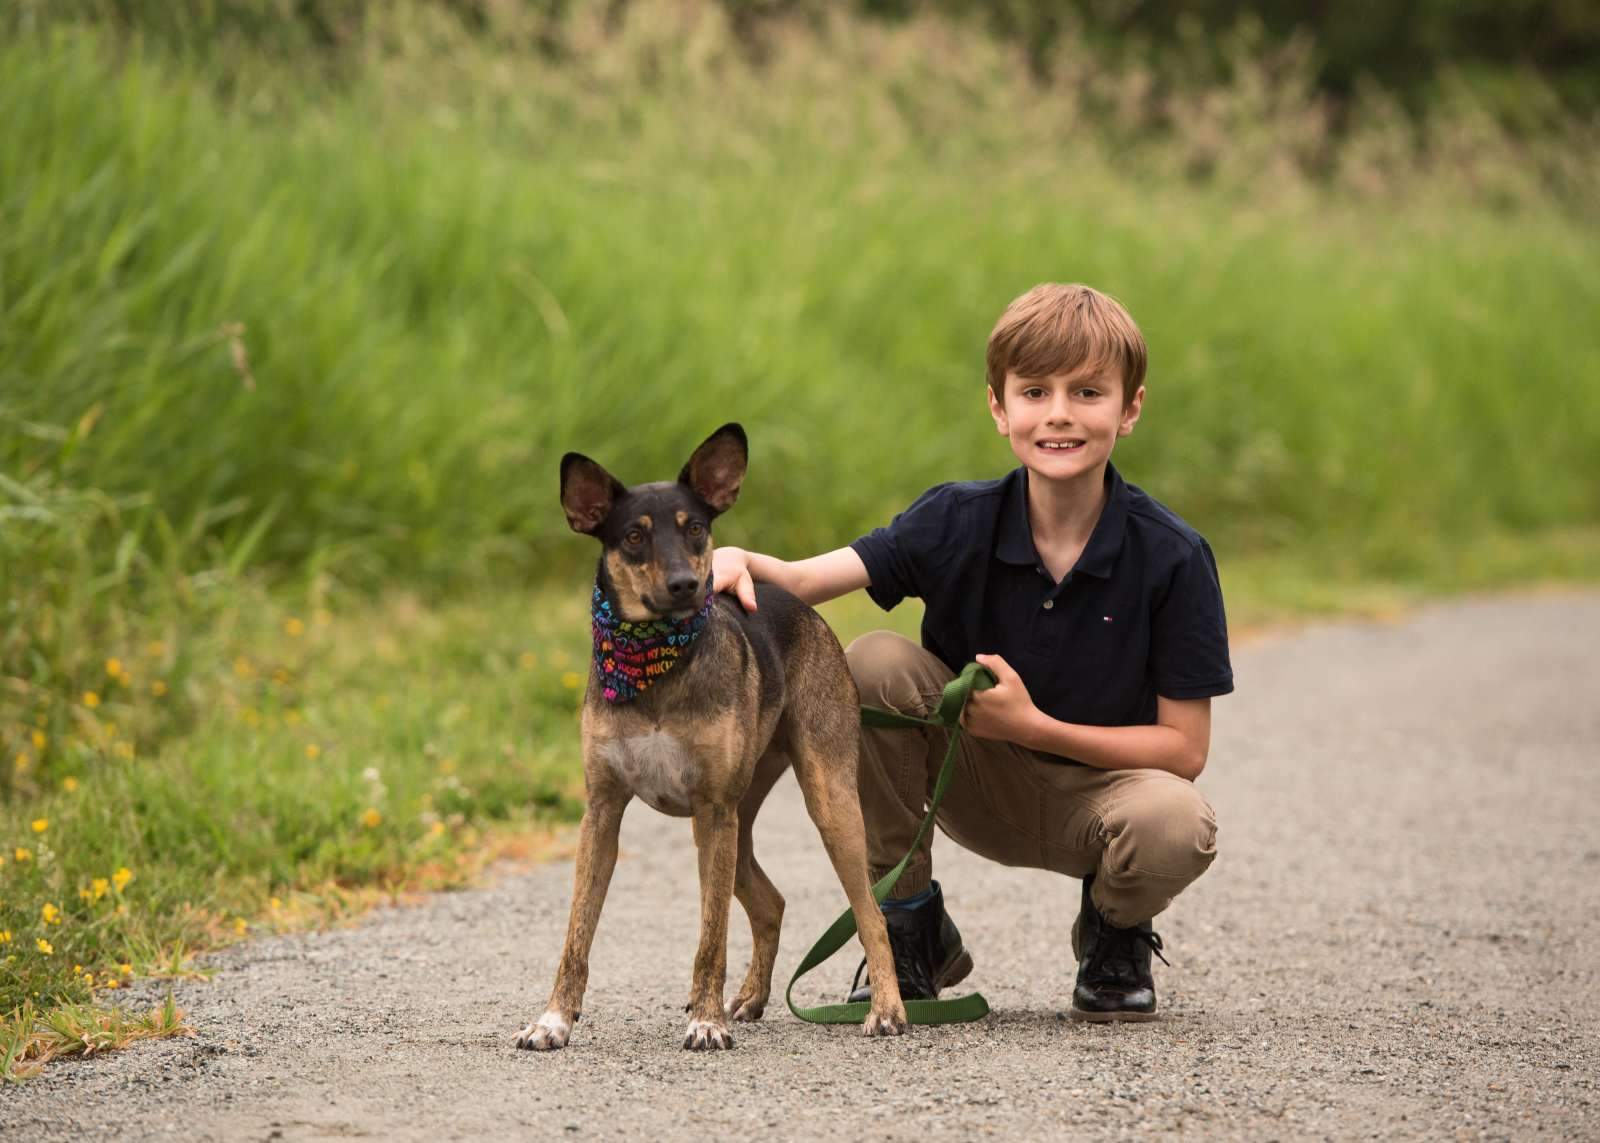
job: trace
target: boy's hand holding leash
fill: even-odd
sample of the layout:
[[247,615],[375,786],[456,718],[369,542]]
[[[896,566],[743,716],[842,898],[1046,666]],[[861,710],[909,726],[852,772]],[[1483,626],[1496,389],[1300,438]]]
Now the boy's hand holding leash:
[[993,688],[972,693],[961,720],[963,728],[976,737],[1014,742],[1027,747],[1041,715],[1020,676],[1000,655],[979,653],[975,658],[978,663],[992,672],[998,681]]

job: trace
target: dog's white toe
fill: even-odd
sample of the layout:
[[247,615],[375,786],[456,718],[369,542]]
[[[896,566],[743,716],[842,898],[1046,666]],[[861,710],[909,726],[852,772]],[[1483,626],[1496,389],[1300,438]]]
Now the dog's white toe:
[[733,1038],[723,1023],[712,1021],[691,1020],[688,1025],[682,1046],[690,1051],[731,1049],[735,1046]]
[[515,1046],[520,1049],[539,1051],[559,1049],[567,1045],[572,1025],[555,1013],[547,1012],[535,1023],[529,1025],[516,1037]]
[[909,1029],[909,1022],[901,1015],[881,1015],[874,1012],[870,1012],[863,1026],[863,1035],[870,1037],[904,1035]]

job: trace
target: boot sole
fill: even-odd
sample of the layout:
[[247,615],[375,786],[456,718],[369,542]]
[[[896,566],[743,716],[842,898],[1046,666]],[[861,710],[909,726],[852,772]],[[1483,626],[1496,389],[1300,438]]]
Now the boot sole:
[[1068,1014],[1073,1021],[1092,1023],[1148,1022],[1158,1020],[1158,1014],[1154,1012],[1092,1012],[1071,1008]]

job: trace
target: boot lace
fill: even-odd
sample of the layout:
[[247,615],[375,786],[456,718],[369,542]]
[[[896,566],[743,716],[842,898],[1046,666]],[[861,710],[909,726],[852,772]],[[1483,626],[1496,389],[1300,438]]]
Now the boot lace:
[[1119,929],[1107,926],[1103,931],[1099,945],[1095,950],[1093,975],[1097,980],[1122,984],[1135,987],[1142,985],[1148,972],[1150,951],[1170,967],[1170,962],[1162,955],[1163,943],[1159,934],[1139,928]]

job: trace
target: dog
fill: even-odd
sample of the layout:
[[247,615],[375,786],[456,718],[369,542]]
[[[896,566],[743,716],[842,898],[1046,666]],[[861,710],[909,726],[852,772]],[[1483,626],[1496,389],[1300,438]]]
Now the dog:
[[[696,1051],[733,1048],[728,1023],[760,1020],[768,1001],[785,902],[752,853],[752,825],[767,794],[786,768],[793,767],[807,808],[853,909],[875,988],[862,1032],[869,1036],[902,1035],[908,1028],[884,920],[871,895],[863,818],[857,790],[859,697],[838,640],[822,617],[796,597],[769,584],[758,587],[756,613],[712,592],[712,521],[734,505],[748,464],[748,439],[739,424],[727,424],[699,444],[676,480],[626,487],[589,457],[568,452],[560,464],[560,497],[569,525],[602,543],[594,593],[595,651],[580,719],[587,804],[580,828],[572,905],[565,943],[546,1011],[515,1038],[519,1049],[550,1050],[565,1047],[582,1010],[591,944],[617,856],[622,813],[634,796],[668,815],[691,818],[699,870],[701,923],[682,1046]],[[724,1006],[730,897],[737,897],[750,919],[753,947],[750,967],[735,997]]]

